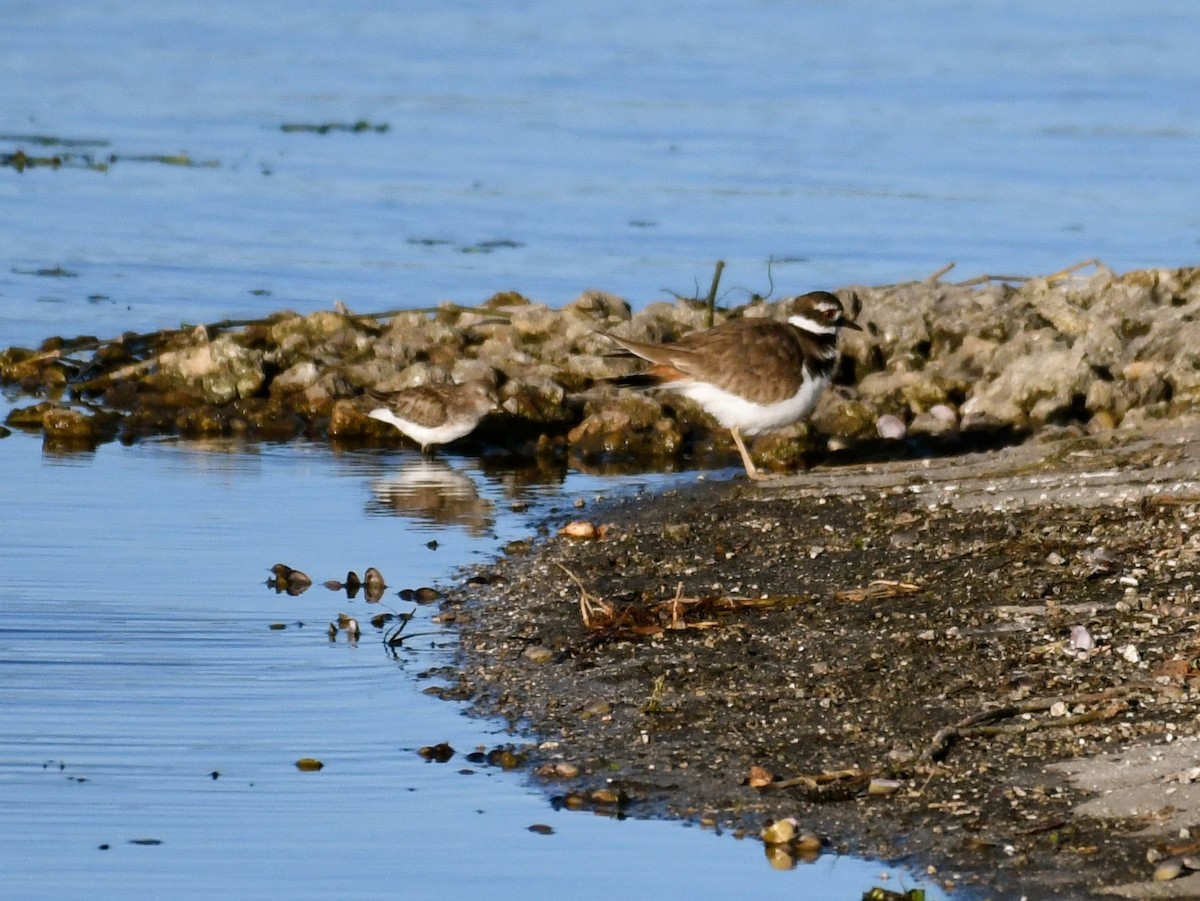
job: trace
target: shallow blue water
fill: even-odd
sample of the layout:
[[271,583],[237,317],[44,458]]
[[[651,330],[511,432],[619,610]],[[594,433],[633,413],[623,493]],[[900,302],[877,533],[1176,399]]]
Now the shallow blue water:
[[[725,259],[724,298],[920,278],[954,260],[956,276],[1045,273],[1093,256],[1118,269],[1195,264],[1200,231],[1193,178],[1200,134],[1200,10],[1189,0],[976,4],[951,0],[610,4],[366,2],[98,2],[6,4],[0,37],[0,154],[69,155],[63,168],[0,169],[0,346],[37,343],[51,334],[104,334],[345,303],[362,312],[477,300],[509,288],[558,306],[589,287],[615,291],[636,304],[706,289],[716,260]],[[539,512],[631,484],[579,475],[526,491],[531,513],[512,514],[513,482],[452,455],[456,518],[417,508],[410,453],[335,454],[325,447],[158,441],[71,457],[44,453],[35,437],[0,440],[0,840],[5,898],[224,897],[708,897],[783,892],[806,897],[856,897],[882,866],[832,857],[785,874],[768,869],[759,846],[680,827],[556,812],[521,776],[423,763],[413,749],[446,739],[462,752],[510,738],[421,693],[423,672],[448,660],[453,636],[422,619],[427,635],[393,662],[370,631],[356,648],[324,637],[336,612],[373,613],[317,586],[298,599],[267,592],[262,582],[274,561],[302,567],[320,581],[378,565],[396,589],[434,582],[529,530]],[[284,123],[352,123],[362,118],[386,131],[284,132]],[[302,755],[325,760],[323,772],[302,775],[291,764]],[[138,158],[177,153],[197,166]],[[534,822],[553,825],[552,837],[526,831]]]
[[[475,488],[486,527],[481,535],[470,516],[455,524],[399,512],[397,484],[416,456],[402,452],[339,455],[318,447],[160,441],[66,457],[41,452],[37,438],[17,434],[0,442],[0,539],[0,843],[9,862],[0,880],[5,898],[505,898],[550,893],[579,898],[729,895],[773,886],[835,897],[849,886],[867,886],[885,866],[833,857],[786,874],[769,869],[758,842],[721,839],[671,823],[608,820],[588,813],[559,812],[523,776],[465,762],[464,754],[514,740],[498,725],[465,718],[459,706],[420,693],[438,680],[426,671],[452,662],[453,635],[430,620],[432,607],[418,609],[409,644],[392,661],[367,620],[381,609],[412,612],[395,591],[446,579],[450,567],[495,551],[498,542],[529,534],[529,521],[509,510],[514,501],[531,505],[530,516],[651,481],[572,477],[566,485],[518,488],[502,473],[482,477],[475,460],[447,459]],[[378,607],[328,591],[320,583],[372,565],[390,580],[388,595]],[[319,584],[295,598],[266,589],[267,567],[279,559],[304,568]],[[359,617],[366,633],[358,645],[328,641],[324,630],[340,611]],[[459,752],[448,764],[425,763],[415,750],[445,740]],[[326,764],[320,773],[299,773],[293,762],[312,756]],[[550,837],[528,831],[536,823],[552,827]]]
[[[558,306],[588,287],[612,290],[637,303],[707,288],[716,259],[725,259],[730,301],[771,290],[768,259],[776,293],[921,278],[952,260],[963,278],[986,272],[1040,274],[1095,256],[1117,269],[1192,264],[1200,251],[1193,173],[1200,146],[1200,82],[1193,51],[1200,43],[1200,11],[1188,0],[980,4],[934,0],[897,5],[876,0],[569,4],[317,2],[299,11],[283,2],[109,3],[14,4],[0,36],[0,71],[8,96],[0,115],[0,152],[187,155],[211,169],[119,160],[103,173],[75,168],[0,172],[0,201],[5,211],[5,265],[0,268],[0,344],[36,341],[49,329],[113,331],[346,302],[361,311],[480,299],[509,288]],[[386,133],[284,133],[283,123],[351,123],[360,119],[388,126]],[[36,147],[28,135],[102,141],[100,148]],[[24,274],[58,266],[75,275],[57,279]],[[496,240],[518,244],[475,253]]]

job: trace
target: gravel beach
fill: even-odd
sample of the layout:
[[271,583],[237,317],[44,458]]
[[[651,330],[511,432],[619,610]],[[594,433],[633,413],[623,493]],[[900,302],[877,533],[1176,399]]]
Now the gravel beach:
[[597,788],[614,792],[630,814],[680,817],[755,837],[766,823],[790,817],[832,847],[933,868],[948,887],[991,898],[1071,896],[1190,897],[1200,891],[1200,874],[1189,875],[1200,808],[1196,585],[1200,584],[1200,424],[1179,422],[1151,430],[1052,435],[1004,449],[917,460],[875,445],[867,463],[848,452],[831,454],[809,473],[760,485],[718,477],[676,491],[604,501],[548,525],[544,536],[475,571],[443,601],[442,618],[455,623],[462,637],[462,667],[446,672],[446,696],[471,699],[479,714],[503,717],[538,747],[534,770],[552,792],[584,803]]

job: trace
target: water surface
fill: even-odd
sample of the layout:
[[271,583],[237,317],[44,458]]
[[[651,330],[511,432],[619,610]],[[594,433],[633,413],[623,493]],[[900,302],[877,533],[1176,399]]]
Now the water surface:
[[[452,457],[444,463],[474,485],[488,525],[481,533],[474,513],[456,523],[400,510],[396,484],[411,479],[415,453],[337,454],[318,447],[163,441],[64,456],[41,452],[36,438],[17,435],[0,442],[3,472],[0,579],[0,842],[5,850],[4,897],[16,899],[157,897],[324,898],[462,897],[503,898],[548,893],[578,897],[698,895],[801,885],[820,893],[871,884],[883,865],[831,857],[791,874],[770,871],[757,842],[726,839],[671,823],[610,820],[587,813],[559,812],[523,775],[465,761],[465,753],[521,740],[497,724],[467,719],[459,706],[421,693],[453,659],[454,636],[430,620],[434,608],[417,608],[409,642],[392,658],[366,620],[381,609],[414,612],[395,592],[447,579],[451,568],[495,551],[498,542],[530,534],[529,519],[603,491],[634,490],[653,481],[573,478],[565,485],[518,487],[502,472],[481,476],[478,461]],[[315,586],[297,598],[272,592],[264,585],[268,566],[279,559],[304,568],[318,583],[375,564],[390,581],[388,596],[376,606]],[[340,611],[359,617],[366,632],[357,645],[327,639],[326,626]],[[445,740],[459,752],[448,764],[425,763],[416,750]],[[303,756],[323,761],[320,773],[299,772],[293,763]],[[664,858],[689,861],[686,871],[660,865]],[[555,830],[548,837],[528,831],[539,823]]]
[[[1200,235],[1192,169],[1200,151],[1200,77],[1193,60],[1200,38],[1200,12],[1190,0],[983,4],[927,0],[899,5],[873,0],[555,4],[316,2],[299,9],[284,2],[13,4],[0,37],[0,70],[8,100],[0,114],[0,152],[117,155],[105,173],[80,168],[0,170],[0,199],[5,211],[5,264],[0,271],[0,344],[39,340],[46,331],[119,331],[345,302],[360,312],[429,305],[446,298],[470,304],[509,288],[558,306],[590,287],[615,291],[636,304],[707,288],[716,259],[726,259],[728,298],[922,278],[952,260],[963,278],[984,273],[1042,274],[1097,256],[1116,269],[1194,264]],[[281,125],[359,122],[388,126],[386,132],[283,132]],[[182,153],[201,166],[128,161],[132,155]],[[29,136],[101,142],[100,147],[37,146]],[[60,279],[28,274],[58,267],[73,275]],[[37,326],[22,326],[35,304]]]

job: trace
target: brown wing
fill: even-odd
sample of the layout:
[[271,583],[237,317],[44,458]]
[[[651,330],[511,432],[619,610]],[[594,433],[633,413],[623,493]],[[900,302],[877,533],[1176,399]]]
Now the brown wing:
[[[794,395],[803,379],[804,350],[798,330],[787,324],[768,319],[734,319],[710,329],[686,336],[677,342],[657,345],[614,338],[621,346],[656,365],[650,370],[661,380],[693,379],[709,383],[723,390],[765,403],[778,402]],[[668,370],[677,373],[671,379]]]
[[385,398],[386,405],[396,416],[427,428],[432,428],[443,424],[447,417],[447,396],[443,387],[435,385],[423,385],[402,390]]

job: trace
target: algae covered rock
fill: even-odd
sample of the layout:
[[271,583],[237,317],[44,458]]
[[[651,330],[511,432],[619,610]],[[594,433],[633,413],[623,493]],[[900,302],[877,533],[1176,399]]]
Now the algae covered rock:
[[118,426],[118,417],[107,413],[87,411],[65,407],[53,406],[45,410],[42,420],[43,437],[45,442],[59,442],[95,445],[112,439],[116,435]]
[[592,404],[593,411],[568,433],[567,437],[572,453],[585,460],[599,460],[607,458],[673,457],[681,451],[683,444],[683,434],[677,422],[664,416],[662,405],[655,399],[639,393],[625,392]]
[[225,404],[235,399],[253,396],[264,385],[263,351],[242,347],[233,336],[222,336],[212,341],[199,334],[195,343],[160,355],[157,361],[157,372],[149,378],[159,389],[180,388],[194,392],[210,404]]
[[[482,431],[484,440],[529,452],[591,460],[728,457],[733,451],[728,435],[694,402],[669,392],[640,394],[603,388],[606,381],[645,365],[619,353],[605,332],[645,341],[670,341],[730,317],[784,316],[785,302],[756,299],[742,307],[711,311],[693,299],[653,302],[634,312],[623,297],[588,289],[558,309],[507,290],[470,309],[447,301],[422,310],[358,316],[342,307],[302,315],[285,310],[243,326],[230,323],[103,339],[86,336],[48,339],[37,349],[0,349],[0,381],[38,400],[10,414],[10,425],[99,440],[168,433],[392,439],[389,428],[366,417],[365,394],[422,384],[486,382],[497,387],[502,406]],[[1034,279],[955,284],[934,280],[838,290],[864,331],[842,334],[842,363],[810,422],[756,438],[754,452],[768,468],[786,468],[829,438],[836,444],[879,442],[881,421],[894,442],[904,442],[986,425],[1001,436],[1063,425],[1100,431],[1193,412],[1200,403],[1200,267],[1115,274],[1099,265],[1090,277],[1067,272]],[[89,421],[77,401],[85,401],[111,418]]]

